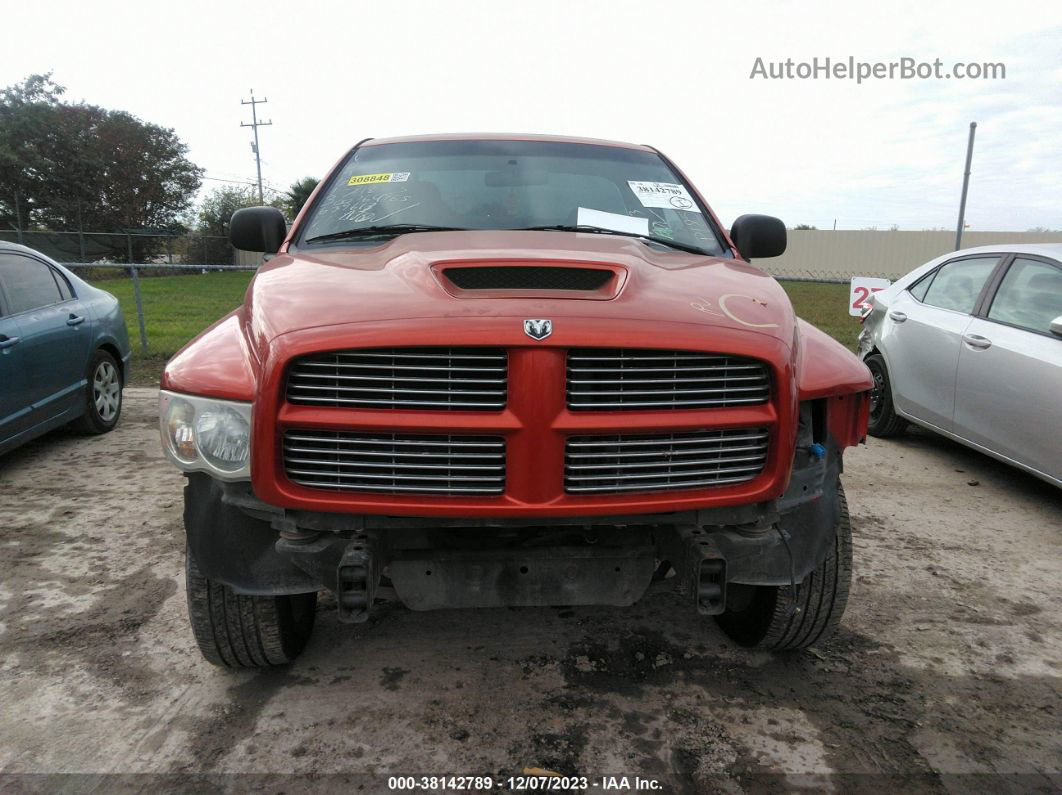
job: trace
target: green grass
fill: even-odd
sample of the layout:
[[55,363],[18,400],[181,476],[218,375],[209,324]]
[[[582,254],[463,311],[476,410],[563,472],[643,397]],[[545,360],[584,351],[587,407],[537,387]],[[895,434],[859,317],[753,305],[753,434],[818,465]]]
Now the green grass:
[[[96,285],[112,293],[120,300],[126,319],[134,352],[134,385],[157,384],[163,366],[169,357],[206,327],[241,303],[252,273],[229,271],[201,274],[140,278],[149,353],[144,356],[141,351],[132,283],[130,279],[100,280]],[[782,281],[798,315],[854,350],[859,329],[858,320],[847,314],[848,286],[843,284],[824,284],[808,282]]]
[[848,315],[848,304],[849,286],[845,284],[832,284],[809,282],[779,281],[788,294],[798,316],[825,332],[854,352],[857,346],[857,337],[861,327],[858,318]]
[[141,348],[133,286],[130,278],[96,281],[95,285],[115,295],[120,301],[126,321],[134,354],[132,383],[139,385],[156,384],[167,359],[205,328],[240,304],[253,273],[241,271],[225,271],[212,273],[140,278],[140,284],[149,352],[144,356]]

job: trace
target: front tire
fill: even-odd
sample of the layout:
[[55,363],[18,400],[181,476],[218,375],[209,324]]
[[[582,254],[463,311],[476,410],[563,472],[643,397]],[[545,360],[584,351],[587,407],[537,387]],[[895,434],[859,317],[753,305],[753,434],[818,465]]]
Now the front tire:
[[823,562],[794,589],[790,586],[728,585],[727,610],[715,618],[718,625],[731,639],[743,646],[780,651],[804,649],[827,639],[836,629],[845,610],[850,586],[852,567],[851,523],[843,489],[838,483],[839,519],[836,529],[834,543]]
[[123,382],[121,369],[116,359],[109,353],[101,349],[96,351],[87,370],[87,382],[84,400],[84,410],[82,416],[73,422],[73,427],[79,432],[92,435],[102,434],[111,431],[117,424],[121,415]]
[[279,596],[252,596],[236,594],[229,586],[202,576],[190,550],[186,550],[186,585],[189,616],[197,644],[204,657],[214,665],[230,668],[262,668],[290,663],[301,653],[311,635],[314,623],[317,597],[316,593]]
[[880,438],[899,436],[906,429],[907,421],[895,413],[890,379],[884,358],[879,354],[872,354],[864,360],[874,379],[874,386],[871,393],[871,399],[868,434]]

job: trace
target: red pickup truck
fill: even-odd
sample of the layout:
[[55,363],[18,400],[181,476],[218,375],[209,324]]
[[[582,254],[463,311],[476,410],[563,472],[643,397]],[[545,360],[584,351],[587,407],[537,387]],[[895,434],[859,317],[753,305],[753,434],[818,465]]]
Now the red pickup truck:
[[651,589],[675,587],[739,644],[782,650],[806,647],[826,637],[841,619],[851,576],[851,534],[840,476],[843,450],[864,439],[872,378],[862,363],[842,346],[797,318],[782,287],[748,260],[783,253],[787,231],[777,218],[740,216],[728,234],[683,172],[652,147],[585,139],[508,135],[441,135],[361,141],[332,168],[289,230],[279,210],[263,207],[240,210],[231,218],[230,239],[240,249],[276,254],[255,275],[242,306],[202,333],[169,362],[161,382],[160,419],[165,452],[186,474],[187,586],[191,624],[204,657],[219,665],[246,667],[288,663],[302,650],[312,630],[318,591],[332,590],[342,621],[365,621],[378,598],[398,599],[411,609],[586,604],[631,605]]

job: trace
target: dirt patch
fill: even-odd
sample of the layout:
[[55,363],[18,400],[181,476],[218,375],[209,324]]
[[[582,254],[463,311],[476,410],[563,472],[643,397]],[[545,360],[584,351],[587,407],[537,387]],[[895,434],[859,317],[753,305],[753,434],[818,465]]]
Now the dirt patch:
[[181,477],[160,457],[152,391],[132,389],[120,429],[102,438],[52,434],[0,460],[0,704],[0,788],[15,789],[33,781],[79,788],[71,779],[27,779],[31,773],[103,774],[79,783],[102,790],[155,787],[295,790],[309,782],[324,790],[378,792],[389,774],[473,774],[505,777],[534,766],[568,774],[654,777],[676,792],[900,789],[1034,791],[1060,788],[1062,701],[1062,491],[923,432],[851,451],[844,478],[853,515],[856,571],[848,613],[837,637],[807,654],[776,656],[738,649],[676,595],[655,594],[630,609],[586,608],[411,612],[397,604],[381,605],[365,625],[340,624],[331,597],[320,599],[317,628],[305,656],[287,670],[230,674],[202,662],[187,626],[183,594]]

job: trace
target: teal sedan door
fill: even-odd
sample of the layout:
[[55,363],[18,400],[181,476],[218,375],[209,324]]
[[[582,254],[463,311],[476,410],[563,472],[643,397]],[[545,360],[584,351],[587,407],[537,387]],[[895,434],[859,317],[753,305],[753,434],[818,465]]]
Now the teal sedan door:
[[0,252],[0,278],[5,298],[6,318],[18,324],[18,342],[6,349],[24,375],[25,386],[14,391],[4,384],[3,391],[13,393],[4,400],[14,400],[31,409],[28,420],[30,426],[53,419],[65,413],[78,411],[83,397],[90,340],[88,335],[91,324],[81,301],[77,299],[63,276],[44,262],[24,254]]
[[27,427],[30,400],[27,375],[19,346],[22,340],[17,320],[6,314],[2,294],[0,294],[0,449],[3,449],[3,442]]

